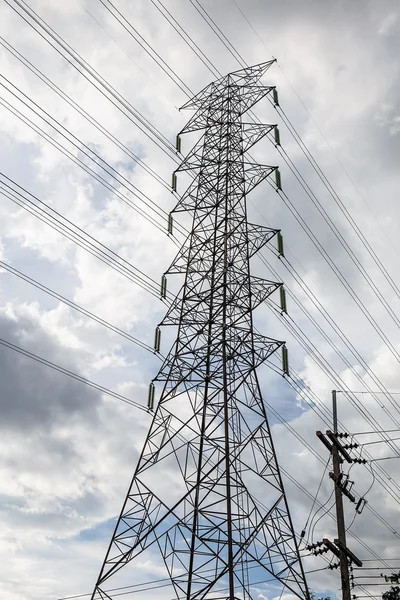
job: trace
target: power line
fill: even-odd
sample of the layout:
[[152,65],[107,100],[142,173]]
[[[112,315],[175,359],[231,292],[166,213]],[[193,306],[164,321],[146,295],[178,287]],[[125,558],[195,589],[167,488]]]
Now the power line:
[[[359,445],[363,446],[370,445],[380,443],[388,443],[388,440],[376,440],[374,441],[365,442]],[[400,438],[391,438],[390,442],[391,441],[396,441],[400,440]]]
[[198,13],[211,29],[217,36],[228,51],[238,63],[242,67],[246,68],[248,65],[243,59],[218,26],[215,22],[210,16],[206,9],[202,6],[198,0],[189,0],[192,5]]
[[[193,92],[190,89],[176,73],[163,59],[159,53],[154,50],[133,26],[128,19],[124,16],[120,10],[115,7],[110,0],[99,0],[100,2],[105,8],[141,47],[156,63],[163,71],[180,89],[187,97],[193,96]],[[113,9],[109,8],[110,5]],[[172,75],[168,72],[171,71]]]
[[48,360],[4,339],[0,338],[0,344],[5,347],[16,352],[41,364],[67,376],[103,393],[114,398],[131,405],[147,413],[148,409],[145,407],[123,395],[113,391],[82,376],[70,370]]
[[[48,225],[100,260],[136,283],[155,297],[159,298],[159,287],[157,283],[142,271],[121,257],[116,253],[62,215],[54,209],[20,186],[0,171],[0,175],[33,199],[32,201],[8,184],[0,181],[0,193],[4,195]],[[40,203],[39,207],[35,202]]]
[[77,304],[25,274],[8,264],[0,260],[0,268],[5,270],[33,286],[63,303],[110,330],[142,348],[154,354],[154,349],[146,343],[115,326],[98,316]]
[[[221,77],[222,74],[194,41],[192,37],[185,30],[173,16],[172,14],[160,0],[156,0],[157,4],[154,0],[150,0],[151,2],[163,16],[178,34],[186,43],[205,66],[210,71],[213,76]],[[163,10],[160,9],[159,5],[161,6]]]
[[[49,118],[44,117],[36,110],[31,107],[14,92],[0,82],[3,87],[26,107],[63,137],[81,153],[104,171],[149,208],[158,216],[162,213],[167,217],[168,213],[152,200],[93,150],[29,98],[24,93],[5,78],[1,76],[22,95]],[[129,198],[92,169],[77,156],[71,153],[68,149],[38,126],[34,122],[4,99],[0,97],[0,103],[63,154],[131,208],[137,212],[163,233],[166,233],[166,227],[161,224]],[[177,229],[179,233],[182,228],[178,225]]]
[[[76,70],[125,116],[158,146],[162,151],[175,160],[175,151],[167,138],[162,134],[128,101],[110,84],[103,78],[99,74],[96,70],[65,42],[62,37],[58,34],[22,0],[22,4],[19,0],[11,0],[22,10],[57,44],[62,48],[62,51],[56,46],[11,4],[9,0],[4,0],[9,7],[15,12],[54,49]],[[68,54],[72,60],[69,59],[63,52]]]
[[134,161],[166,189],[170,190],[170,186],[144,161],[132,151],[129,147],[124,144],[117,138],[106,128],[85,110],[60,88],[39,69],[8,42],[0,36],[0,44],[16,59],[34,74],[38,78],[85,119],[104,135],[123,152]]

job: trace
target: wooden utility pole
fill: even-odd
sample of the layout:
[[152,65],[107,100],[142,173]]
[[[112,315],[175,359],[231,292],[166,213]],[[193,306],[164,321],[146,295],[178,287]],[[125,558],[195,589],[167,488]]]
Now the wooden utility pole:
[[[357,502],[354,496],[347,487],[348,477],[343,479],[343,475],[341,471],[341,464],[344,460],[349,463],[357,462],[361,459],[353,459],[347,450],[353,446],[342,444],[339,440],[341,436],[338,431],[337,405],[336,396],[336,390],[332,390],[333,416],[333,431],[330,430],[326,431],[326,436],[320,431],[316,432],[317,437],[329,451],[332,455],[333,465],[333,471],[329,475],[334,482],[337,528],[338,538],[332,542],[325,537],[322,542],[308,546],[310,550],[315,550],[315,546],[324,546],[326,551],[330,550],[333,554],[339,558],[339,562],[341,577],[342,600],[351,600],[351,595],[349,571],[349,562],[354,562],[357,566],[362,567],[362,563],[358,557],[346,547],[346,534],[343,505],[343,494],[353,503]],[[315,555],[323,553],[323,548],[313,552]]]
[[[340,483],[341,475],[339,451],[337,446],[333,443],[332,448],[333,471],[335,490],[335,499],[337,523],[337,530],[339,543],[341,580],[342,596],[343,600],[351,600],[350,581],[349,576],[348,559],[344,550],[347,546],[343,504],[343,498],[341,489],[339,485]],[[333,419],[333,431],[336,436],[338,432],[337,405],[336,390],[332,390]]]

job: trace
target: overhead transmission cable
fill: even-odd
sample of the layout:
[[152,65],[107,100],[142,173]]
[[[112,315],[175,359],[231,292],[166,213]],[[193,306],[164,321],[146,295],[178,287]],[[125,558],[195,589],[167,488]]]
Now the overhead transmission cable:
[[[155,128],[145,116],[141,113],[110,84],[84,59],[65,42],[62,37],[58,34],[30,7],[22,0],[4,0],[9,7],[15,12],[71,65],[76,70],[125,116],[147,136],[165,153],[176,162],[175,150],[169,140]],[[10,2],[14,2],[33,22],[33,23],[13,6]],[[46,35],[40,31],[35,27],[34,23],[44,31]],[[56,44],[53,44],[48,37],[52,39]]]
[[[9,88],[0,81],[0,85],[5,89],[27,108],[42,120],[76,148],[79,154],[83,154],[97,166],[102,169],[119,184],[132,194],[159,217],[162,213],[167,220],[169,214],[154,201],[114,168],[96,152],[78,138],[65,127],[2,75],[0,75],[15,91]],[[72,153],[56,139],[51,136],[4,98],[0,97],[0,103],[22,121],[96,180],[162,232],[166,234],[166,225],[160,222],[122,193],[113,185],[90,167],[76,155]],[[175,229],[179,233],[188,234],[178,223]],[[37,110],[29,106],[29,102],[35,106]],[[27,99],[21,99],[18,94]],[[172,239],[173,243],[177,244],[176,240]]]
[[151,346],[105,320],[84,308],[36,280],[3,261],[0,260],[0,269],[3,269],[47,294],[77,311],[113,332],[123,337],[129,341],[150,352],[153,354],[155,350]]
[[27,210],[67,237],[69,239],[116,270],[136,283],[154,296],[159,298],[159,287],[158,283],[128,261],[106,246],[62,215],[54,209],[20,186],[4,174],[0,172],[0,176],[7,180],[9,183],[0,180],[0,192],[18,205]]
[[164,17],[178,34],[187,44],[211,73],[215,77],[222,77],[222,73],[218,70],[212,62],[195,42],[185,29],[178,22],[164,4],[159,0],[149,0]]
[[50,361],[7,340],[0,338],[0,344],[5,347],[16,352],[41,364],[65,375],[105,394],[135,407],[145,412],[149,412],[147,408],[123,395],[113,391],[82,376],[68,369]]
[[154,50],[132,24],[110,0],[99,0],[100,2],[105,8],[140,46],[156,63],[163,71],[179,88],[188,98],[194,95],[190,89],[180,77],[176,73],[164,60],[160,54]]
[[99,131],[104,135],[127,156],[142,168],[167,190],[170,191],[170,185],[142,159],[133,152],[129,147],[124,144],[97,120],[86,111],[67,94],[50,79],[39,69],[8,42],[0,36],[0,44],[16,59],[34,74],[40,80],[84,118],[84,119],[90,123]]

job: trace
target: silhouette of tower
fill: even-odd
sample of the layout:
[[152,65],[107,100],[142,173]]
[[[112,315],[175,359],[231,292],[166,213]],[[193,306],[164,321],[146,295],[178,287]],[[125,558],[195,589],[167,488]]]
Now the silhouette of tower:
[[[162,280],[162,296],[166,298],[166,275],[182,274],[183,285],[170,304],[160,326],[176,326],[176,339],[155,380],[162,383],[162,390],[144,446],[91,599],[113,599],[117,574],[151,563],[157,571],[163,566],[167,585],[161,599],[258,599],[257,587],[264,581],[283,586],[285,591],[307,599],[309,595],[257,375],[257,368],[279,349],[286,351],[282,342],[261,335],[253,329],[253,310],[283,284],[250,276],[250,258],[280,231],[248,223],[245,197],[263,180],[273,173],[280,188],[280,177],[276,167],[249,162],[245,154],[259,140],[273,130],[275,126],[243,122],[243,115],[269,93],[276,98],[275,87],[261,85],[260,80],[274,60],[256,66],[231,73],[208,86],[182,107],[196,111],[177,138],[177,149],[180,150],[180,134],[199,131],[201,137],[173,175],[173,186],[176,190],[176,172],[190,171],[194,178],[173,211],[189,213],[192,218],[191,231]],[[152,382],[149,394],[150,409],[153,403],[154,386]],[[159,328],[155,344],[159,347]]]

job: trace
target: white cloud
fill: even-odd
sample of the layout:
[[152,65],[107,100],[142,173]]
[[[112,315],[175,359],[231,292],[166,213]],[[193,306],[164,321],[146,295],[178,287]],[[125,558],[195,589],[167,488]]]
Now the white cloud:
[[378,33],[385,36],[392,34],[397,24],[399,16],[397,12],[391,12],[383,18],[379,27]]

